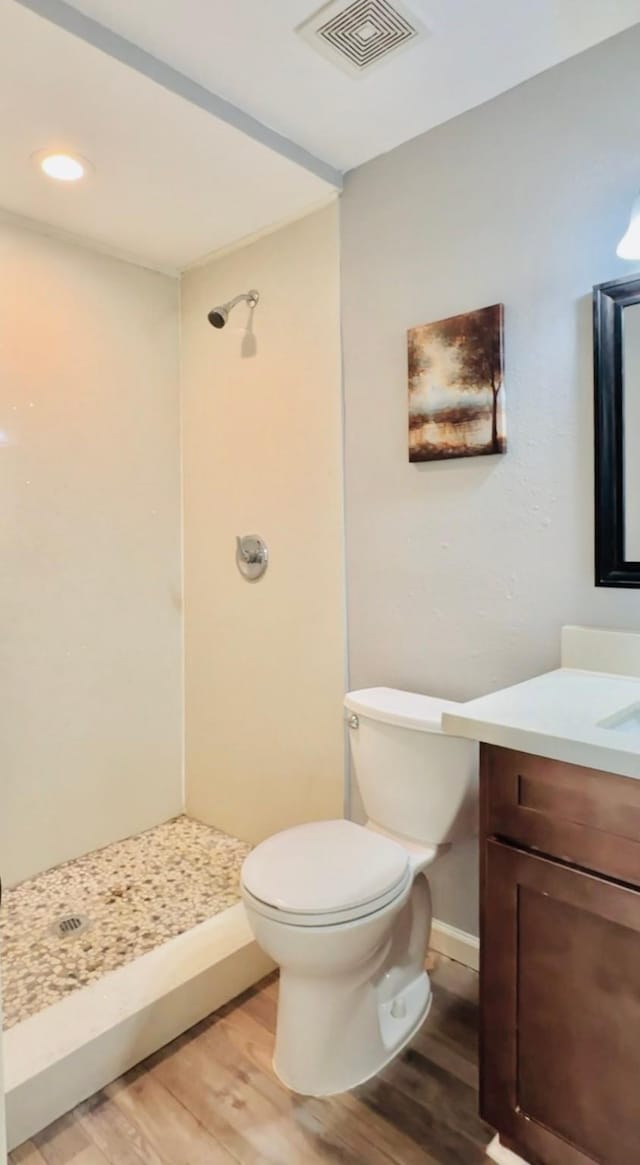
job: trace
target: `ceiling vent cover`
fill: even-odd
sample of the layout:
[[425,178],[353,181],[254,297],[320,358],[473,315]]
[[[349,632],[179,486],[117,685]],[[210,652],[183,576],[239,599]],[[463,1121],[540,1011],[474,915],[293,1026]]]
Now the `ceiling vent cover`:
[[373,66],[385,60],[400,49],[411,45],[426,35],[427,30],[415,16],[398,0],[358,0],[345,4],[344,0],[332,0],[296,30],[313,47],[353,76],[361,76]]

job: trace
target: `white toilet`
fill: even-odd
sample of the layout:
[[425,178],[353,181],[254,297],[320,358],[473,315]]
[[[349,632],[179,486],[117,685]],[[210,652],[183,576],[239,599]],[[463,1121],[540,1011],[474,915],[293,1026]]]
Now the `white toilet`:
[[429,1012],[432,991],[424,965],[431,928],[430,892],[425,870],[451,843],[472,837],[477,830],[478,745],[443,733],[440,716],[454,703],[382,687],[349,693],[345,699],[355,775],[368,819],[365,827],[346,820],[321,821],[288,829],[259,844],[246,858],[242,872],[242,894],[250,925],[260,946],[281,967],[274,1067],[281,1080],[296,1092],[320,1097],[345,1091],[375,1075],[411,1038]]

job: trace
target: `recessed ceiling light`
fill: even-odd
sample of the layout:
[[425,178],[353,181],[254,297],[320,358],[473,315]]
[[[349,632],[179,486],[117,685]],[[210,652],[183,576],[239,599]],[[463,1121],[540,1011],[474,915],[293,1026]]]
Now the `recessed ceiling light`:
[[42,150],[33,155],[33,159],[43,172],[49,177],[57,181],[68,183],[76,182],[83,178],[91,167],[87,160],[76,154],[53,150]]

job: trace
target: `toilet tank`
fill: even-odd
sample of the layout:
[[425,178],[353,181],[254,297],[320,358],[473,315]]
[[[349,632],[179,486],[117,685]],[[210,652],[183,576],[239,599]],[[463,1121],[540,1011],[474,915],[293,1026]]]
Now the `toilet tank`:
[[453,702],[388,688],[373,688],[349,693],[345,698],[354,773],[369,821],[384,830],[421,843],[440,845],[471,838],[477,833],[479,745],[475,742],[446,734],[441,727],[442,713],[460,706]]

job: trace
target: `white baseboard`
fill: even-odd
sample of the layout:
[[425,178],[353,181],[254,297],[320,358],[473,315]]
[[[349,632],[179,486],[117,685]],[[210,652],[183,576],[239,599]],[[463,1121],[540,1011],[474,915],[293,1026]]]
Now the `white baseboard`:
[[527,1165],[527,1162],[522,1158],[501,1144],[498,1134],[496,1135],[486,1150],[487,1156],[498,1165]]
[[432,949],[476,971],[479,971],[479,939],[475,936],[434,918],[432,926],[430,945]]
[[250,931],[242,904],[236,905],[65,998],[5,1032],[4,1043],[7,1137],[10,1151],[259,980],[274,968],[270,960],[259,950]]

